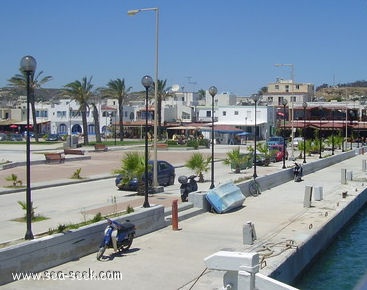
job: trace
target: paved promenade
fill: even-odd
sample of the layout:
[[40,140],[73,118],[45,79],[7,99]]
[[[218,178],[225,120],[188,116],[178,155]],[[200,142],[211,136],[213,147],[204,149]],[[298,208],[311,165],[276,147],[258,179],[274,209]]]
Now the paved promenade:
[[[243,207],[235,211],[221,215],[209,213],[202,214],[179,223],[180,231],[172,231],[170,227],[161,230],[136,239],[131,250],[121,256],[111,256],[110,260],[103,262],[97,262],[94,255],[85,256],[79,260],[56,267],[52,270],[62,272],[92,270],[96,272],[103,271],[120,271],[122,275],[122,281],[75,281],[69,279],[64,280],[20,281],[4,285],[2,289],[63,289],[67,287],[71,289],[96,289],[102,287],[114,289],[221,289],[223,272],[213,271],[205,269],[204,258],[220,250],[243,251],[259,251],[264,259],[261,271],[265,275],[276,269],[280,262],[295,249],[287,246],[290,240],[294,246],[302,244],[314,234],[360,192],[366,186],[366,174],[362,170],[362,161],[367,157],[363,155],[358,155],[353,158],[346,160],[335,165],[305,176],[303,182],[297,183],[290,181],[273,188],[266,190],[258,197],[250,197],[245,200]],[[305,185],[314,186],[321,186],[323,190],[323,201],[312,201],[312,207],[308,208],[303,207]],[[257,239],[253,245],[243,245],[242,236],[242,226],[248,221],[253,221],[256,231]],[[344,185],[340,184],[341,169],[353,170],[353,180]],[[276,163],[277,167],[258,167],[258,175],[261,176],[279,170],[282,164]],[[342,198],[342,192],[347,192],[346,198]],[[174,158],[178,158],[183,155],[176,153]]]

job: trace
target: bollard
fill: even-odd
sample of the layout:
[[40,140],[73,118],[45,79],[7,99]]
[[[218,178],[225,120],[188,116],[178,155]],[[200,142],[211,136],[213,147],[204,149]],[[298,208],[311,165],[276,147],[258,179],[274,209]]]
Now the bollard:
[[365,172],[367,168],[366,165],[366,159],[363,159],[362,162],[362,171]]
[[172,229],[174,230],[178,230],[178,200],[173,200],[172,203]]
[[305,186],[304,203],[304,207],[306,208],[310,208],[311,206],[312,192],[312,188],[313,190],[312,186]]
[[320,201],[323,200],[323,187],[321,186],[314,186],[313,189],[314,200],[316,201]]
[[249,221],[243,225],[243,244],[246,245],[252,245],[253,243],[257,238],[255,230],[254,225],[251,221]]
[[347,184],[347,179],[346,174],[347,170],[345,169],[341,169],[341,184]]

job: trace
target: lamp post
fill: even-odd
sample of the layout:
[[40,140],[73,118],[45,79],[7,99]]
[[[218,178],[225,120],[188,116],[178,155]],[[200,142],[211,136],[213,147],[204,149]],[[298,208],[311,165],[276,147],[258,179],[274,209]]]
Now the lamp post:
[[[286,145],[285,136],[285,127],[286,111],[286,106],[288,102],[287,99],[283,98],[282,102],[283,108],[283,115],[284,113],[283,120],[283,159],[282,157],[283,164],[282,169],[284,169],[286,168],[285,163],[285,149]],[[293,141],[292,142],[293,144]]]
[[214,97],[217,93],[217,89],[215,86],[211,86],[209,89],[209,94],[211,95],[212,99],[212,113],[211,111],[212,116],[212,120],[211,137],[211,141],[212,145],[211,149],[211,182],[210,189],[212,189],[215,187],[214,182]]
[[322,148],[322,136],[321,132],[322,128],[321,130],[322,123],[321,125],[322,111],[322,106],[319,106],[319,115],[320,113],[319,120],[319,158],[322,158],[321,152]]
[[303,152],[304,158],[303,163],[306,163],[306,133],[305,135],[306,127],[306,114],[307,102],[303,102],[303,116],[304,120],[303,133],[304,144],[303,148]]
[[70,133],[69,146],[71,149],[72,145],[72,135],[71,118],[72,109],[70,105],[70,100],[69,103],[69,127]]
[[142,9],[129,10],[128,13],[129,16],[133,16],[140,12],[147,11],[154,11],[155,13],[155,69],[155,88],[154,86],[155,92],[154,117],[154,128],[153,149],[154,153],[153,160],[154,165],[153,172],[153,186],[156,187],[158,186],[157,169],[157,125],[158,95],[158,69],[159,57],[158,59],[159,53],[159,8],[144,8]]
[[335,117],[335,110],[333,107],[332,112],[332,155],[334,155],[335,148],[334,139],[334,135],[335,125],[334,127],[335,123],[334,125]]
[[150,207],[150,205],[148,199],[148,91],[151,86],[152,86],[153,82],[152,78],[147,75],[143,77],[141,81],[143,86],[144,86],[146,91],[145,102],[145,179],[144,183],[145,187],[145,197],[143,207],[146,208]]
[[[117,143],[116,139],[117,131],[116,125],[117,121],[117,110],[116,113],[114,117],[115,122],[114,127],[114,143],[115,147],[117,144],[115,143]],[[121,135],[121,132],[120,133]]]
[[252,98],[255,104],[254,109],[255,110],[254,117],[254,125],[255,129],[254,136],[254,167],[253,176],[254,180],[257,176],[257,172],[256,170],[257,160],[256,152],[257,144],[256,145],[257,137],[256,139],[257,132],[257,102],[259,101],[260,97],[261,96],[257,94],[253,94],[251,98]]
[[[25,239],[28,240],[34,239],[31,226],[32,218],[32,204],[30,182],[30,134],[26,134],[26,214],[27,230],[25,235]],[[30,82],[33,77],[37,64],[35,59],[31,56],[26,56],[21,59],[20,65],[21,69],[26,75],[27,102],[27,130],[29,130],[30,124],[29,120],[30,118]],[[33,125],[36,126],[36,124]]]
[[291,69],[291,82],[292,80],[291,88],[291,92],[292,94],[290,99],[291,103],[291,112],[290,116],[291,124],[291,141],[292,139],[291,146],[291,159],[294,160],[294,146],[293,142],[294,136],[294,123],[293,125],[294,115],[293,99],[294,91],[294,64],[275,64],[276,67],[280,67],[284,66],[292,68]]

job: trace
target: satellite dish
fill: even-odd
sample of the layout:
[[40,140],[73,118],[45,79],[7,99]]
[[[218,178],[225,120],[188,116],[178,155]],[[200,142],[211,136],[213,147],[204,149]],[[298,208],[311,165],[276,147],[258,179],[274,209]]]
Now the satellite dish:
[[172,85],[171,91],[174,92],[176,92],[180,90],[180,86],[177,84],[173,84],[175,85]]

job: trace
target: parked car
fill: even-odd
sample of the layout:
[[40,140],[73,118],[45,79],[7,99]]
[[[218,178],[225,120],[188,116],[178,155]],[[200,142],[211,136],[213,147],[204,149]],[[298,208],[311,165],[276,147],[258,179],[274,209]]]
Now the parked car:
[[263,166],[268,166],[270,163],[270,158],[265,155],[265,154],[258,152],[256,154],[256,165]]
[[4,133],[0,133],[0,141],[6,141],[7,139],[7,135]]
[[11,141],[23,141],[23,136],[20,134],[9,134],[8,136],[8,140]]
[[272,136],[274,137],[269,137],[267,141],[267,146],[269,147],[273,145],[283,145],[284,143],[284,138],[280,136]]
[[[161,186],[165,186],[172,185],[174,184],[175,176],[175,167],[166,161],[161,160],[157,160],[157,174],[158,184]],[[137,190],[138,186],[138,178],[133,178],[126,184],[121,184],[123,177],[122,175],[118,175],[115,180],[115,184],[119,189],[124,190]],[[152,184],[153,174],[153,167],[154,163],[153,159],[148,161],[149,165],[149,171],[148,176],[149,180],[149,184]]]
[[48,141],[58,141],[62,140],[61,136],[58,134],[49,134],[46,138],[45,140]]
[[281,145],[273,145],[269,147],[269,151],[271,152],[271,161],[274,162],[278,162],[283,160],[284,152],[282,151],[285,151],[285,158],[287,161],[288,157],[288,152],[285,148],[285,150],[282,149],[284,148],[283,144]]

